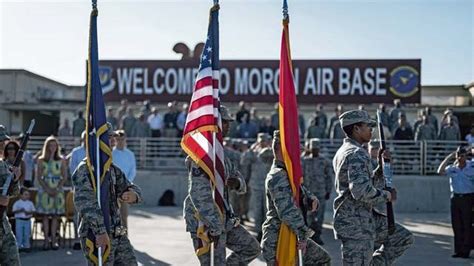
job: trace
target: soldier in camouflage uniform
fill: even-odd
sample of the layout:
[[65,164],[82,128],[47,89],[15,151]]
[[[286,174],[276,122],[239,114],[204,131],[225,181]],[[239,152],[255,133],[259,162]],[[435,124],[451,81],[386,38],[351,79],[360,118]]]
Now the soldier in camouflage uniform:
[[428,140],[435,140],[437,137],[436,131],[432,124],[429,123],[429,120],[427,115],[423,115],[422,118],[421,123],[415,130],[415,141]]
[[[230,206],[226,207],[224,222],[221,220],[219,212],[212,195],[213,192],[209,178],[205,172],[188,156],[185,162],[189,172],[189,184],[188,195],[184,202],[184,216],[186,223],[186,231],[190,233],[195,250],[201,247],[202,243],[198,235],[198,230],[199,220],[203,223],[208,231],[209,240],[213,242],[217,242],[214,253],[214,261],[215,265],[233,265],[248,264],[260,254],[260,249],[257,240],[245,229],[240,225],[238,220],[234,217]],[[224,198],[227,201],[228,189],[233,189],[242,194],[246,192],[246,184],[236,165],[225,155],[224,164],[226,183]],[[222,119],[223,136],[227,135],[229,128],[229,123],[233,120],[228,111],[224,106],[220,106],[220,111]],[[210,265],[210,251],[197,255],[201,265]],[[226,247],[233,251],[226,259]]]
[[[235,166],[237,171],[241,174],[246,183],[248,182],[248,171],[243,171],[242,167],[240,164],[242,154],[241,151],[241,147],[245,145],[243,141],[238,139],[236,140],[232,140],[233,148],[224,147],[224,153],[225,157],[229,159],[231,163]],[[247,221],[247,216],[246,216],[248,208],[248,204],[246,204],[247,197],[248,191],[244,193],[239,193],[234,190],[229,190],[229,201],[233,208],[234,213],[243,221],[243,220]]]
[[[278,130],[275,130],[272,147],[275,159],[265,181],[267,206],[268,210],[266,219],[263,225],[263,236],[261,244],[264,258],[268,265],[275,265],[279,233],[281,224],[284,223],[297,235],[299,241],[298,246],[303,249],[304,253],[303,259],[304,265],[330,265],[331,260],[329,254],[320,246],[310,239],[315,232],[307,226],[301,209],[295,204],[292,191],[283,159],[280,142],[280,135]],[[318,199],[308,191],[306,193],[312,202],[312,211],[317,210]],[[302,186],[301,190],[306,190]]]
[[312,238],[314,241],[320,245],[324,244],[320,237],[321,235],[324,218],[326,200],[329,200],[331,191],[332,191],[334,174],[329,160],[321,156],[319,152],[320,150],[320,139],[310,139],[309,146],[310,153],[302,158],[302,167],[305,187],[318,198],[320,204],[316,213],[310,213],[308,216],[308,223],[315,232]]
[[[122,225],[118,202],[121,201],[131,205],[142,201],[140,188],[129,182],[123,172],[113,163],[107,173],[110,177],[109,199],[110,217],[110,231],[107,232],[104,222],[103,212],[99,207],[95,192],[89,179],[90,174],[85,160],[83,160],[72,175],[72,180],[74,188],[74,202],[76,210],[79,214],[79,226],[78,230],[84,255],[89,260],[88,255],[89,249],[86,245],[86,238],[89,230],[92,230],[96,238],[96,246],[104,248],[109,241],[111,246],[110,253],[105,265],[137,265],[137,261],[134,253],[134,249],[129,240],[127,234],[127,228]],[[94,265],[90,260],[89,265]]]
[[242,154],[241,162],[242,168],[249,168],[250,172],[249,187],[251,191],[250,196],[250,205],[252,206],[252,210],[255,222],[255,228],[258,236],[257,239],[261,240],[261,227],[263,223],[266,211],[265,200],[265,179],[270,169],[273,159],[273,153],[270,147],[271,136],[267,133],[259,133],[257,137],[257,142],[248,150]]
[[[334,231],[336,238],[342,240],[342,259],[344,265],[371,265],[374,256],[380,253],[374,253],[375,242],[378,228],[385,230],[382,224],[382,219],[377,219],[374,215],[374,207],[396,199],[396,190],[387,191],[374,187],[372,182],[373,174],[369,155],[362,145],[370,141],[372,134],[372,128],[377,124],[369,116],[367,112],[362,110],[354,110],[343,113],[340,117],[340,122],[347,137],[333,159],[333,163],[337,196],[334,202]],[[387,150],[379,156],[389,159],[390,155]]]
[[[13,233],[5,211],[2,218],[2,224],[0,227],[0,236],[1,240],[0,245],[0,265],[10,265],[14,266],[16,265],[20,265],[19,254],[17,245],[15,237]],[[0,184],[3,189],[7,189],[3,187],[8,177],[12,174],[14,174],[13,183],[13,188],[9,196],[0,196],[0,205],[6,208],[8,207],[10,197],[15,197],[19,195],[18,177],[20,177],[21,173],[19,168],[15,167],[10,168],[6,162],[0,159]],[[0,141],[4,141],[8,137],[5,133],[0,136]]]

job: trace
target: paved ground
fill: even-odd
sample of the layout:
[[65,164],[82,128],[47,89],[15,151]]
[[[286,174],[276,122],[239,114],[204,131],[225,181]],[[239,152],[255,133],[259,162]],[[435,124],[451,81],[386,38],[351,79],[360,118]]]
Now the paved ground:
[[[129,219],[130,231],[130,237],[135,249],[140,265],[197,265],[198,262],[193,253],[193,249],[187,233],[184,230],[184,222],[181,215],[181,209],[173,207],[164,208],[154,207],[140,207],[131,210],[131,215]],[[415,234],[415,243],[396,264],[399,265],[474,265],[474,256],[469,259],[455,259],[451,258],[452,235],[449,214],[445,213],[431,213],[419,214],[415,213],[405,214],[397,214],[397,219]],[[80,252],[69,249],[61,249],[57,251],[50,251],[44,252],[39,249],[27,254],[21,254],[22,265],[86,265]],[[341,265],[339,242],[333,239],[331,223],[326,223],[323,234],[323,238],[326,243],[325,247],[333,257],[333,265]],[[259,258],[252,263],[252,265],[264,265],[263,261]]]

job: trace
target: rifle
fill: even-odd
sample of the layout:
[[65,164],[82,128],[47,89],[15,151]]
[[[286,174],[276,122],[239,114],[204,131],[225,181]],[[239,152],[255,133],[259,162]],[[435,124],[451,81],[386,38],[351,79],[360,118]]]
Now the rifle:
[[[392,172],[391,168],[390,161],[391,160],[383,158],[382,161],[382,167],[383,175],[385,179],[385,190],[390,191],[393,189],[392,183]],[[387,202],[386,204],[387,214],[388,232],[391,236],[395,230],[395,226],[393,206],[392,202]],[[377,120],[380,142],[380,153],[384,151],[386,147],[384,132],[380,111],[377,111]]]
[[[24,151],[26,150],[27,143],[31,134],[32,131],[35,124],[35,120],[33,119],[32,119],[29,126],[28,130],[26,131],[24,136],[20,145],[20,149],[18,151],[14,161],[12,165],[12,167],[18,167],[20,164],[23,158]],[[17,185],[17,182],[13,182],[14,178],[14,174],[10,173],[7,178],[2,188],[2,196],[7,196],[11,194],[14,186]],[[7,207],[5,206],[0,206],[0,217],[3,217],[4,212],[5,212]]]

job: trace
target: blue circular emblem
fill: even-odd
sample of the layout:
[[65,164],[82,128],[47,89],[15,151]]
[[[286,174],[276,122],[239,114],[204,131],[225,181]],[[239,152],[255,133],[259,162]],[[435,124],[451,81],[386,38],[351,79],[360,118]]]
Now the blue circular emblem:
[[415,94],[419,90],[420,80],[418,71],[412,67],[408,66],[401,66],[394,69],[390,74],[390,91],[395,95],[401,97],[409,97]]

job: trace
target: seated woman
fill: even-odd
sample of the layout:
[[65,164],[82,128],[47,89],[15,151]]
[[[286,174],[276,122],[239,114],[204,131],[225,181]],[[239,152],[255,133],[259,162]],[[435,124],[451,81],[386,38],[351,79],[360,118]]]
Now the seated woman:
[[[63,185],[66,180],[66,172],[67,166],[65,161],[59,154],[60,149],[58,141],[55,137],[51,136],[46,139],[37,163],[37,173],[39,188],[36,200],[37,205],[36,208],[38,214],[43,215],[43,230],[45,237],[43,248],[45,250],[52,249],[57,250],[59,246],[56,234],[58,227],[58,218],[64,214],[65,206],[65,201],[63,189]],[[51,228],[49,221],[51,218]]]

